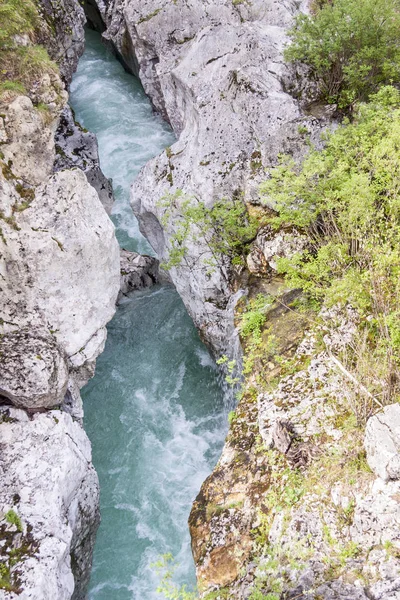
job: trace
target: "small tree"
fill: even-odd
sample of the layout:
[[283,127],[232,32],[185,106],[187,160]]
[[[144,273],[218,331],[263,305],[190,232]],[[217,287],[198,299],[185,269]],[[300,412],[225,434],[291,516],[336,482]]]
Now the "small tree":
[[222,257],[227,257],[232,264],[239,264],[244,261],[249,243],[254,239],[259,225],[256,219],[250,217],[245,204],[240,198],[224,199],[216,200],[212,206],[208,207],[201,201],[195,197],[186,197],[180,189],[173,194],[169,194],[160,200],[159,207],[165,209],[162,221],[164,227],[173,223],[174,231],[170,239],[169,259],[163,266],[168,269],[179,265],[185,259],[187,252],[187,246],[189,241],[203,240],[206,250],[205,255],[202,260],[203,265],[207,266],[210,272],[214,270]]
[[292,43],[285,51],[285,59],[291,62],[302,62],[310,67],[319,85],[322,99],[331,103],[337,103],[340,109],[348,107],[358,100],[365,100],[370,93],[376,92],[381,85],[400,82],[400,46],[399,42],[400,22],[400,0],[334,0],[334,2],[319,2],[313,15],[299,15],[293,28],[289,33]]

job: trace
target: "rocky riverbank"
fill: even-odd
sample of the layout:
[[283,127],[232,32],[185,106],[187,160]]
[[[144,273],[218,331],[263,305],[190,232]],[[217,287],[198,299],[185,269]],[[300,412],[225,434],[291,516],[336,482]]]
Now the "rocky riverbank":
[[[113,225],[106,213],[112,206],[112,187],[100,170],[96,138],[77,124],[68,106],[67,87],[84,47],[84,12],[79,2],[43,2],[38,9],[29,4],[19,25],[27,30],[19,36],[13,34],[12,25],[4,56],[0,100],[0,298],[2,308],[0,319],[0,422],[2,483],[0,489],[0,597],[5,598],[27,598],[41,600],[81,599],[86,596],[96,532],[99,522],[99,491],[97,475],[92,465],[90,443],[82,427],[83,410],[79,390],[94,373],[96,358],[104,349],[107,323],[115,313],[115,305],[122,283],[122,292],[152,284],[158,277],[158,261],[125,252],[122,263]],[[22,75],[24,85],[12,79],[21,67],[17,60],[32,60],[36,59],[32,72]],[[44,40],[49,56],[42,45]]]

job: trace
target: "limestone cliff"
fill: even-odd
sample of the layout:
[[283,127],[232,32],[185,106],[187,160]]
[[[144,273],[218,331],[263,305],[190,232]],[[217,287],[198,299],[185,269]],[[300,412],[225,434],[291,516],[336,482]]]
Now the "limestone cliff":
[[[302,153],[305,137],[299,134],[299,125],[307,125],[313,139],[326,123],[304,114],[298,102],[287,91],[290,75],[282,59],[285,31],[299,7],[297,2],[233,2],[226,0],[215,2],[167,2],[131,0],[127,2],[97,3],[97,22],[101,19],[103,35],[130,69],[139,76],[156,109],[170,122],[179,139],[172,147],[146,165],[132,187],[132,205],[144,232],[162,260],[167,260],[171,247],[171,238],[176,234],[182,219],[182,203],[188,198],[195,198],[209,207],[218,199],[239,197],[248,202],[257,201],[257,189],[267,166],[274,162],[279,152]],[[186,246],[184,259],[170,270],[173,281],[202,336],[216,354],[239,354],[239,346],[233,325],[233,309],[236,301],[240,269],[233,270],[229,260],[221,256],[215,262],[205,241],[193,231],[193,239]],[[170,197],[169,208],[159,201]],[[176,195],[177,190],[183,190],[182,197]]]
[[[84,46],[84,13],[78,1],[52,2],[43,2],[39,18],[31,8],[32,27],[25,36],[10,37],[6,51],[7,69],[2,71],[2,79],[17,69],[18,44],[22,44],[27,57],[36,53],[35,72],[23,74],[25,91],[20,83],[4,83],[0,96],[0,313],[0,434],[1,444],[0,529],[0,597],[45,600],[83,600],[89,579],[95,533],[99,522],[99,497],[98,480],[91,461],[90,443],[81,425],[83,413],[79,390],[94,373],[95,359],[104,347],[107,323],[113,315],[120,284],[119,250],[113,227],[95,189],[88,182],[108,184],[99,169],[96,144],[92,138],[91,171],[86,173],[72,164],[54,165],[56,156],[55,134],[57,130],[60,148],[60,122],[68,97],[65,89]],[[44,42],[60,68],[61,80],[56,64],[50,62],[40,44]]]

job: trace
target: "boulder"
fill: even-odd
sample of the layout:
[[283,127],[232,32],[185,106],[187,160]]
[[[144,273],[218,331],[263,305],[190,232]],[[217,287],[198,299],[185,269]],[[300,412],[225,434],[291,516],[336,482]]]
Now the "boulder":
[[[3,322],[1,328],[3,332],[39,324],[50,332],[69,357],[83,350],[99,329],[103,328],[115,313],[115,304],[119,289],[119,249],[114,232],[114,226],[106,214],[96,192],[88,183],[83,172],[77,169],[56,173],[36,189],[34,198],[18,211],[18,196],[9,181],[0,182],[0,208],[7,220],[2,223],[0,271],[3,277],[0,292]],[[102,349],[105,336],[97,336],[98,350]],[[96,353],[91,347],[91,358]]]
[[53,407],[62,403],[65,395],[68,381],[68,370],[65,358],[54,337],[48,331],[32,328],[25,328],[0,336],[0,394],[10,400],[14,406],[32,410]]
[[143,289],[151,286],[158,282],[159,278],[159,262],[156,258],[149,256],[127,251],[123,249],[121,252],[120,264],[121,270],[121,294],[126,294],[131,291]]

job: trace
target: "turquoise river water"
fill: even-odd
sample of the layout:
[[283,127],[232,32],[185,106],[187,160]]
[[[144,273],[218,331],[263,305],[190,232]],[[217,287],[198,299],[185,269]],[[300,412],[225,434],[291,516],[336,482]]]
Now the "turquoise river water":
[[[89,600],[159,600],[163,596],[156,592],[158,577],[152,565],[163,553],[172,553],[177,562],[176,580],[180,583],[194,583],[194,572],[187,522],[191,505],[203,481],[211,471],[220,453],[227,428],[223,392],[215,364],[199,337],[176,291],[170,286],[157,286],[148,291],[134,293],[123,301],[109,326],[106,349],[97,362],[96,375],[83,390],[86,430],[92,442],[94,464],[100,477],[102,522],[97,537],[89,596]],[[139,232],[137,223],[129,207],[129,186],[145,162],[175,141],[170,128],[153,112],[138,80],[126,73],[117,60],[104,49],[97,34],[88,30],[86,48],[71,86],[71,104],[80,123],[98,136],[101,165],[106,176],[112,178],[116,197],[112,216],[120,244],[127,249],[148,253],[150,248]]]

